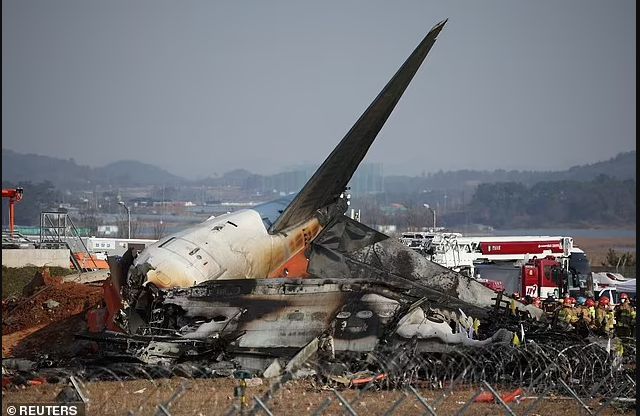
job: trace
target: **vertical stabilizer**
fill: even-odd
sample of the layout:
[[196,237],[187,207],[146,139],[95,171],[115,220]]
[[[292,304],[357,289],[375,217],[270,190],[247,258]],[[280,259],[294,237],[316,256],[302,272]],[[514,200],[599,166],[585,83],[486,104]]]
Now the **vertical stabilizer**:
[[269,232],[273,234],[294,226],[310,218],[317,210],[335,202],[343,191],[374,140],[427,55],[447,20],[445,20],[434,26],[345,136],[270,228]]

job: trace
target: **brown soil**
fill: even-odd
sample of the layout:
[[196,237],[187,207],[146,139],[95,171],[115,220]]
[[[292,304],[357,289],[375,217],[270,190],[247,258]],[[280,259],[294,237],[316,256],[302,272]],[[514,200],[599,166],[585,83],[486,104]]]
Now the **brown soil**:
[[[88,309],[100,305],[102,301],[102,288],[75,283],[62,282],[61,278],[51,277],[46,267],[23,289],[27,297],[11,298],[4,300],[2,306],[3,357],[12,356],[24,358],[33,358],[41,354],[66,355],[76,353],[73,334],[84,328],[84,312]],[[60,303],[54,307],[49,307],[45,304],[50,300]]]
[[[29,297],[3,302],[2,315],[3,335],[60,321],[83,312],[89,308],[100,304],[102,300],[102,288],[69,282],[64,282],[60,279],[50,277],[46,269],[41,273],[45,277],[41,285],[35,287],[31,290],[34,294]],[[50,299],[60,304],[50,308],[46,304]]]
[[16,356],[14,352],[15,347],[23,340],[46,326],[46,324],[42,324],[42,325],[24,329],[19,331],[13,332],[10,334],[2,336],[2,357],[12,357]]

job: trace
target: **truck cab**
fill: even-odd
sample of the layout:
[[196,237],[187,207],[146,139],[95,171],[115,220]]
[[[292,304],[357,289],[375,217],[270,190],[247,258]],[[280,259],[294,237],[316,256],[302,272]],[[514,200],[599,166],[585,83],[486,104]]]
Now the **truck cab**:
[[564,295],[568,282],[568,273],[554,257],[549,256],[541,259],[534,258],[522,266],[521,282],[522,284],[522,292],[525,296],[538,297],[545,297],[548,293],[552,292],[557,299]]

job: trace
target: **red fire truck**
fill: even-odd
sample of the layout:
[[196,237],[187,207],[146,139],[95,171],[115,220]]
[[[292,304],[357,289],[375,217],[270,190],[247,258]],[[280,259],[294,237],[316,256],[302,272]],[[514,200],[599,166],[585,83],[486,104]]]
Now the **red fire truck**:
[[426,256],[432,261],[454,270],[474,276],[476,264],[492,262],[518,262],[522,265],[534,257],[542,258],[552,256],[562,263],[564,268],[568,268],[569,259],[572,253],[579,249],[573,246],[573,241],[572,237],[552,236],[464,236],[460,233],[442,232],[428,232],[416,233],[406,232],[399,238],[403,243]]
[[412,233],[406,233],[400,238],[404,243],[427,256],[431,261],[476,278],[496,291],[503,290],[510,294],[516,292],[524,296],[545,296],[552,291],[557,297],[567,291],[576,291],[585,286],[590,274],[590,265],[583,251],[573,245],[573,238],[563,236],[464,236],[458,233]]
[[520,286],[520,292],[522,296],[541,297],[546,297],[549,292],[553,292],[556,297],[560,297],[571,289],[579,289],[579,281],[570,281],[570,271],[562,267],[561,263],[551,256],[540,259],[534,259],[523,265],[521,269]]

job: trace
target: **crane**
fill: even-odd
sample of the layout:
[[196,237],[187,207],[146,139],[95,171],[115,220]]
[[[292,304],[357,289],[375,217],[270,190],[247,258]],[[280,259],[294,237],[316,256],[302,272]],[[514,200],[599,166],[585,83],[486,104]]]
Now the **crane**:
[[15,203],[21,201],[23,196],[23,188],[17,187],[19,188],[2,189],[2,198],[9,198],[9,219],[10,235],[13,236],[14,230],[14,207]]

